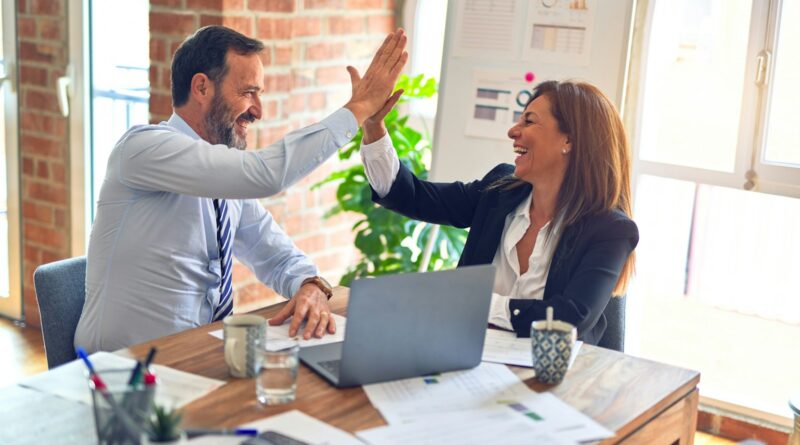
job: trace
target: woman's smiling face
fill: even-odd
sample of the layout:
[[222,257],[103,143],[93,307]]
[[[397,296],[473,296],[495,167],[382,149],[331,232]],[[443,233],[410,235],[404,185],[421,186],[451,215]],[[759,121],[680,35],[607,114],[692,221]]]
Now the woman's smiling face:
[[551,112],[551,103],[547,95],[541,95],[528,105],[517,123],[509,129],[508,136],[513,140],[513,149],[516,154],[514,175],[527,182],[535,185],[536,181],[558,175],[559,183],[565,172],[571,147],[567,135],[560,131],[558,122]]

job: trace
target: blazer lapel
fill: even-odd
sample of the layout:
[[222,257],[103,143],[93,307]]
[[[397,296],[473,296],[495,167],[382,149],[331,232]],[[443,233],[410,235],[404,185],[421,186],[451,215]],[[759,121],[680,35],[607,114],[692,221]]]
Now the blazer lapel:
[[478,264],[488,264],[492,262],[500,242],[505,223],[506,216],[516,208],[528,195],[531,189],[528,184],[508,191],[501,191],[487,194],[485,207],[479,210],[483,218],[480,222],[473,225],[459,264],[463,266]]

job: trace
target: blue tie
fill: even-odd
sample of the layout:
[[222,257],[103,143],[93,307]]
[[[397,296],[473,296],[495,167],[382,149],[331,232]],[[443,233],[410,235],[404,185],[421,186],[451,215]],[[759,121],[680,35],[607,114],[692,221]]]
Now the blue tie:
[[227,211],[227,205],[225,199],[213,199],[213,204],[216,212],[217,230],[217,238],[218,242],[221,267],[221,278],[219,303],[214,312],[214,321],[218,321],[232,313],[232,277],[231,273],[232,269],[230,224]]

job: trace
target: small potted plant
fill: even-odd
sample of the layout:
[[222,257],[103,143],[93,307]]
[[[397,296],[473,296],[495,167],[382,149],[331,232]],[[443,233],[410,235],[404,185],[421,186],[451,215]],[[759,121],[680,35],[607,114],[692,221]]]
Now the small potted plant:
[[182,418],[182,413],[176,409],[170,409],[156,404],[153,408],[153,414],[148,422],[142,442],[143,445],[156,444],[183,444],[187,441],[185,432],[180,429],[180,425]]

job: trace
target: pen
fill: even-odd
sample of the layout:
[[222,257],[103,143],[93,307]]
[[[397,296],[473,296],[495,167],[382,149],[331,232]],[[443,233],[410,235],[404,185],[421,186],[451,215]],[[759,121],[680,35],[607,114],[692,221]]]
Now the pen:
[[204,435],[230,435],[251,436],[255,436],[259,433],[257,429],[235,428],[237,429],[185,429],[188,438],[191,438]]
[[157,351],[157,347],[151,347],[145,360],[144,365],[145,369],[148,369]]
[[135,366],[132,371],[131,375],[128,381],[128,385],[131,386],[135,385],[138,382],[142,365],[141,362],[137,361]]

